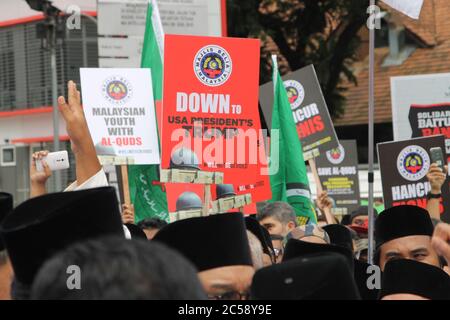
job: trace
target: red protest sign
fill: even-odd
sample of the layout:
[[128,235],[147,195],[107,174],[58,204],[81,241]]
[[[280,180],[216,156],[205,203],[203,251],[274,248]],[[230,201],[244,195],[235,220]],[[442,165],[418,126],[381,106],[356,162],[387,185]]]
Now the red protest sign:
[[253,39],[221,38],[190,36],[167,35],[165,38],[163,111],[162,122],[162,168],[170,168],[171,156],[184,148],[198,159],[198,168],[204,171],[219,171],[224,173],[224,183],[233,184],[238,194],[251,193],[253,201],[260,201],[272,198],[268,176],[263,174],[267,166],[258,108],[259,70],[260,41]]

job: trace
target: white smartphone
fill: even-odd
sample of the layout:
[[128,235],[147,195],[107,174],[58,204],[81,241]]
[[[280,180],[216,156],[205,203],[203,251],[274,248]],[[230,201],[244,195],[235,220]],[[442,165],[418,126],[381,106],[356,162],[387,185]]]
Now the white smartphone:
[[37,171],[44,171],[44,169],[42,164],[42,160],[46,162],[49,167],[51,171],[55,171],[67,169],[71,166],[70,165],[67,151],[58,151],[60,152],[47,153],[49,154],[41,160],[37,160],[36,163],[36,167]]

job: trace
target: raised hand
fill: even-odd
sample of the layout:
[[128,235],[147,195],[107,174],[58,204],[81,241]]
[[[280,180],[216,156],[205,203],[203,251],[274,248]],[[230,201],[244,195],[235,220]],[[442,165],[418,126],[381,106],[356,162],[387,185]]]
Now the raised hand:
[[81,104],[81,97],[80,93],[77,89],[76,84],[72,81],[68,81],[68,97],[67,101],[62,95],[58,99],[58,104],[62,115],[66,123],[66,129],[71,141],[72,147],[72,151],[74,152],[76,161],[76,168],[77,184],[81,185],[101,170],[101,166],[97,157],[95,149],[88,127]]
[[429,171],[427,174],[427,178],[431,185],[431,189],[432,193],[437,193],[435,194],[441,193],[441,188],[445,181],[447,176],[446,171],[447,173],[447,166],[445,166],[445,171],[442,171],[442,170],[437,164],[433,163],[430,167]]
[[[30,197],[34,197],[46,194],[46,184],[47,180],[51,177],[52,173],[46,162],[42,159],[48,155],[48,151],[44,150],[44,151],[35,152],[32,156],[31,164],[30,169]],[[41,160],[44,171],[37,171],[36,164],[37,160]]]
[[86,144],[85,141],[87,139],[92,140],[89,132],[87,124],[81,104],[81,98],[80,93],[77,89],[76,84],[72,81],[68,81],[68,101],[62,96],[58,97],[58,102],[61,113],[66,123],[66,129],[69,136],[72,144],[73,152],[75,153],[79,150]]

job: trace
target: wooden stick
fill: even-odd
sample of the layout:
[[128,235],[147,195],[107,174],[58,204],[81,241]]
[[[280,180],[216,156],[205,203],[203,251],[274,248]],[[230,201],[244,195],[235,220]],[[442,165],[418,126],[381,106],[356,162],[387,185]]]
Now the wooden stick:
[[208,216],[209,214],[209,208],[211,200],[211,185],[209,184],[205,184],[204,187],[204,205],[202,211],[202,216]]
[[131,200],[129,187],[128,170],[127,165],[121,165],[122,186],[123,192],[124,204],[130,205],[131,204]]

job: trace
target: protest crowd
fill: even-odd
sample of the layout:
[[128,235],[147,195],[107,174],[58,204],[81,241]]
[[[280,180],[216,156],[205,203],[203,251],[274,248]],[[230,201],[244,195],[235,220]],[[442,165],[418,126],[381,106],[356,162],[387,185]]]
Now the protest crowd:
[[[319,104],[292,115],[291,105],[298,93],[294,84],[285,91],[273,57],[273,83],[263,89],[271,93],[269,125],[281,133],[270,137],[270,169],[276,162],[278,171],[267,174],[263,183],[257,184],[251,164],[245,163],[243,167],[208,166],[191,150],[171,144],[169,133],[179,128],[188,134],[196,130],[184,124],[183,117],[192,115],[196,119],[219,119],[213,123],[234,134],[216,134],[216,139],[237,138],[241,133],[236,128],[258,127],[260,115],[253,117],[245,113],[246,106],[253,104],[257,110],[257,95],[249,100],[228,96],[207,96],[203,93],[186,95],[173,87],[192,80],[169,81],[165,72],[164,87],[155,80],[154,69],[150,73],[155,101],[163,99],[164,125],[158,124],[153,114],[153,129],[132,141],[146,143],[145,135],[150,136],[162,150],[162,159],[155,155],[160,180],[147,182],[169,192],[172,184],[192,176],[181,188],[165,213],[167,219],[147,213],[140,207],[139,220],[136,205],[125,196],[119,199],[117,190],[109,184],[100,156],[110,156],[119,145],[99,139],[97,129],[93,130],[94,117],[106,116],[97,109],[90,115],[92,104],[86,92],[96,87],[85,84],[94,79],[94,73],[81,72],[82,89],[73,81],[67,82],[67,96],[58,97],[58,110],[64,121],[74,159],[76,181],[57,193],[47,192],[49,179],[55,174],[46,160],[52,152],[44,149],[33,153],[29,172],[30,186],[29,199],[15,206],[13,195],[0,191],[0,300],[147,300],[450,300],[450,224],[446,223],[447,207],[443,206],[448,196],[448,166],[430,160],[423,177],[426,186],[426,206],[398,203],[379,212],[358,202],[351,212],[335,214],[336,202],[322,185],[317,174],[315,199],[311,195],[306,168],[317,172],[315,161],[305,152],[305,145],[313,145],[316,141],[299,138],[296,125],[303,121],[318,131],[320,126],[333,127]],[[221,43],[229,52],[217,54],[210,48],[200,55],[210,55],[202,63],[208,65],[192,76],[203,86],[209,86],[213,80],[237,86],[245,84],[224,76],[227,72],[237,74],[238,58],[233,55],[232,44]],[[200,46],[194,41],[211,41],[169,36],[166,40],[165,68],[176,69],[183,59],[166,59],[177,41],[195,54]],[[109,94],[111,101],[126,99],[129,92],[121,87],[126,82],[115,78]],[[233,44],[259,51],[259,42],[247,39]],[[140,194],[138,189],[135,196],[157,201],[161,194]],[[259,64],[249,65],[248,77],[253,77],[252,71],[259,70]],[[228,70],[228,58],[224,54],[234,57],[233,70]],[[133,124],[135,120],[119,113],[115,119],[124,119]],[[189,187],[195,184],[200,188],[203,199]],[[251,188],[237,189],[240,181],[244,184],[255,183]],[[279,141],[278,158],[274,160],[274,147]],[[140,164],[146,153],[142,150],[135,166]],[[271,196],[263,194],[263,184],[269,189]],[[122,135],[140,135],[130,129]],[[215,109],[230,113],[223,118]],[[132,97],[141,97],[135,86]],[[347,168],[344,177],[356,174]],[[192,70],[192,56],[186,58]],[[313,67],[301,72],[314,72]],[[200,133],[201,139],[212,141]],[[205,120],[200,120],[206,126],[211,125]],[[136,113],[136,119],[146,113]],[[218,88],[218,83],[208,88]]]

